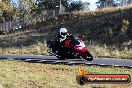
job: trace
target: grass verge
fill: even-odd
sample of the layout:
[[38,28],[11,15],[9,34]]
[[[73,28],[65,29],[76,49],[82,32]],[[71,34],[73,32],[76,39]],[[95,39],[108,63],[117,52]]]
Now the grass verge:
[[[77,84],[76,80],[77,70],[78,66],[59,65],[44,64],[34,63],[28,63],[24,62],[12,61],[0,60],[0,86],[2,86],[4,88],[131,88],[132,84],[93,84],[81,86]],[[132,69],[123,68],[109,67],[90,66],[89,66],[87,66],[83,67],[87,70],[87,73],[107,74],[130,74],[132,77]]]
[[107,57],[118,58],[127,59],[131,59],[132,57],[132,49],[126,49],[128,48],[121,50],[119,48],[109,47],[105,45],[102,46],[98,45],[89,45],[88,48],[95,57]]
[[46,45],[47,44],[38,43],[39,44],[34,44],[29,46],[19,47],[3,48],[0,48],[0,54],[25,54],[36,55],[40,54],[38,55],[48,55],[48,51],[47,53],[48,49]]

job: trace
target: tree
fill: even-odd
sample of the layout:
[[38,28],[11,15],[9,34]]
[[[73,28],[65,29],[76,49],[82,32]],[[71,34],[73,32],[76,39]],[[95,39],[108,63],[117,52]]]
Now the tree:
[[0,17],[4,17],[5,21],[12,21],[13,19],[13,14],[14,16],[13,9],[9,3],[8,0],[1,0],[0,3]]
[[84,5],[84,9],[90,10],[89,9],[90,3],[86,2],[84,2],[83,5]]
[[132,0],[117,0],[120,2],[120,6],[129,5],[127,4],[132,4]]
[[18,1],[17,14],[17,20],[19,20],[19,22],[24,24],[25,22],[25,20],[27,20],[31,14],[31,10],[35,7],[35,1],[33,0],[20,0]]
[[128,0],[127,3],[128,4],[132,4],[132,0]]
[[97,6],[97,8],[104,8],[106,6],[104,4],[106,0],[98,0],[100,1],[96,2]]
[[99,0],[97,3],[96,1],[97,7],[98,8],[111,7],[116,6],[115,1],[113,0]]
[[60,5],[60,1],[62,5],[66,8],[68,7],[69,3],[71,0],[36,0],[35,6],[36,4],[36,9],[40,12],[44,10],[55,10],[57,7],[59,10]]
[[10,0],[1,0],[0,4],[0,8],[1,16],[2,16],[7,20],[5,21],[10,21],[8,20],[12,21],[15,15],[19,16],[20,20],[22,18],[21,15],[24,14],[25,15],[30,12],[30,10],[33,5],[34,4],[32,4],[34,0],[16,0],[18,1]]
[[[57,5],[58,7],[60,4],[60,0],[36,0],[36,5],[38,9],[43,10],[48,10],[52,9],[55,10]],[[61,0],[64,5],[66,5],[67,0]]]
[[83,2],[81,1],[73,1],[68,5],[69,6],[65,9],[70,12],[74,11],[78,11],[84,8]]
[[127,0],[120,0],[121,6],[127,5]]
[[117,4],[117,6],[123,6],[127,5],[132,4],[132,0],[114,0]]

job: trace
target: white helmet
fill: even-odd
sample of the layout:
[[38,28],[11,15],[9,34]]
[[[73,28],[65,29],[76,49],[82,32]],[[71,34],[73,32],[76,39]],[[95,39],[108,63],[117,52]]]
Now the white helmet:
[[61,28],[60,30],[60,34],[63,38],[64,37],[67,35],[67,29],[65,28]]

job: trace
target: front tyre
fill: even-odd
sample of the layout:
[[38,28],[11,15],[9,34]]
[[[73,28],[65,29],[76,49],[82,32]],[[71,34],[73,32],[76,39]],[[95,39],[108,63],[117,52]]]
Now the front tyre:
[[83,58],[88,61],[92,61],[93,59],[93,57],[87,50],[84,54]]

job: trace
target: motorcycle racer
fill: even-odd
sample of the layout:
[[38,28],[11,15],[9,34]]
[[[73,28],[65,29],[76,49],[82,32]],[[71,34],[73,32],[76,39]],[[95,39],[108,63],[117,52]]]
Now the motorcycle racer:
[[57,38],[57,42],[61,44],[63,44],[66,39],[68,38],[72,38],[73,37],[72,34],[70,34],[68,33],[66,28],[60,28]]
[[68,57],[68,59],[77,58],[84,59],[90,61],[94,60],[93,59],[93,56],[92,55],[87,49],[85,46],[84,41],[75,36],[72,35],[68,33],[66,28],[60,28],[60,29],[54,41],[47,41],[47,43],[52,50],[52,51],[56,57],[60,59],[61,60],[67,59]]

